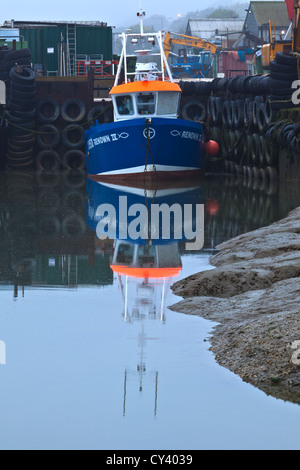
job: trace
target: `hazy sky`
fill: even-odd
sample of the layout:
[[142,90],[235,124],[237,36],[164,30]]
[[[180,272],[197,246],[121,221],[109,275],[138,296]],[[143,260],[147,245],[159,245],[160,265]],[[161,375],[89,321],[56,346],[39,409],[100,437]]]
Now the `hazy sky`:
[[[84,1],[64,0],[50,0],[46,2],[42,2],[35,0],[7,0],[1,1],[0,16],[0,25],[6,20],[14,19],[17,20],[41,20],[45,21],[50,20],[97,20],[106,22],[112,26],[119,25],[136,14],[140,7],[140,0],[88,0]],[[169,18],[176,18],[179,13],[185,14],[189,11],[200,10],[212,5],[211,0],[185,0],[143,0],[143,9],[149,17],[154,14],[162,14]],[[221,0],[213,3],[214,8],[223,5],[233,3],[233,0]]]

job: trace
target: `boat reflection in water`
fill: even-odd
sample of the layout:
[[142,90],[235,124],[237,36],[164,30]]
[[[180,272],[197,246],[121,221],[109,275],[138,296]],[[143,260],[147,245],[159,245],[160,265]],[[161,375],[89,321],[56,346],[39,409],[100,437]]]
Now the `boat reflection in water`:
[[[148,292],[153,292],[152,284],[161,286],[162,294],[166,292],[167,285],[181,272],[181,260],[179,252],[179,244],[184,244],[188,250],[200,250],[204,243],[204,210],[202,186],[180,187],[166,187],[158,189],[136,188],[99,183],[89,179],[87,186],[87,223],[96,233],[98,238],[103,240],[107,238],[114,240],[114,249],[111,268],[119,280],[124,299],[124,316],[127,321],[132,317],[128,305],[128,279],[134,279]],[[163,298],[159,312],[163,320]],[[138,310],[135,306],[132,311],[138,316]]]
[[[139,335],[140,357],[135,371],[126,369],[124,373],[124,387],[123,412],[125,416],[128,381],[128,375],[138,377],[139,391],[143,391],[143,382],[147,373],[144,355],[144,349],[150,338],[145,334],[145,319],[158,320],[165,324],[165,301],[170,285],[179,275],[182,269],[180,247],[184,246],[188,249],[200,250],[204,243],[204,210],[202,186],[179,187],[161,187],[157,189],[137,188],[106,184],[88,180],[87,187],[87,223],[96,233],[99,239],[114,238],[114,247],[111,268],[118,282],[124,303],[123,318],[128,323],[140,321],[141,330]],[[154,415],[157,409],[158,371],[153,370],[148,373],[154,390]]]

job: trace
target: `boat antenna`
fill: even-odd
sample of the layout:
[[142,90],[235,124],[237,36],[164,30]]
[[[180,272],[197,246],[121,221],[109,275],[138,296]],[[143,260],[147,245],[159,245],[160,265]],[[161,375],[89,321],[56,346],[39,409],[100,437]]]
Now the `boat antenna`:
[[146,14],[143,10],[142,5],[142,0],[140,2],[140,10],[137,14],[137,15],[140,19],[140,34],[143,35],[144,33],[143,17],[147,15]]

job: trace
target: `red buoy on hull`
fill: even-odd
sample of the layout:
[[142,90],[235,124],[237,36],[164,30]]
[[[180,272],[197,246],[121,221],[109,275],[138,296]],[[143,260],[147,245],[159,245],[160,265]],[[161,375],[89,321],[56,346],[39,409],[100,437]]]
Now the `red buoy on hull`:
[[206,151],[209,156],[214,156],[218,154],[219,150],[219,145],[216,141],[212,140],[210,140],[206,142],[205,147]]

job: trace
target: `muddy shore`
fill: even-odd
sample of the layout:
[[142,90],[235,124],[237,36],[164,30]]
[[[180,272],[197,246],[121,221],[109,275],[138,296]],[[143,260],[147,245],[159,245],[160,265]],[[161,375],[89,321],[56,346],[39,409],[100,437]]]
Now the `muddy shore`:
[[169,309],[187,314],[198,315],[217,323],[212,332],[210,343],[217,362],[240,376],[243,380],[257,387],[271,396],[296,403],[300,403],[300,207],[290,212],[286,218],[271,225],[239,236],[218,246],[219,252],[209,260],[215,269],[197,273],[172,285],[173,293],[184,298]]

